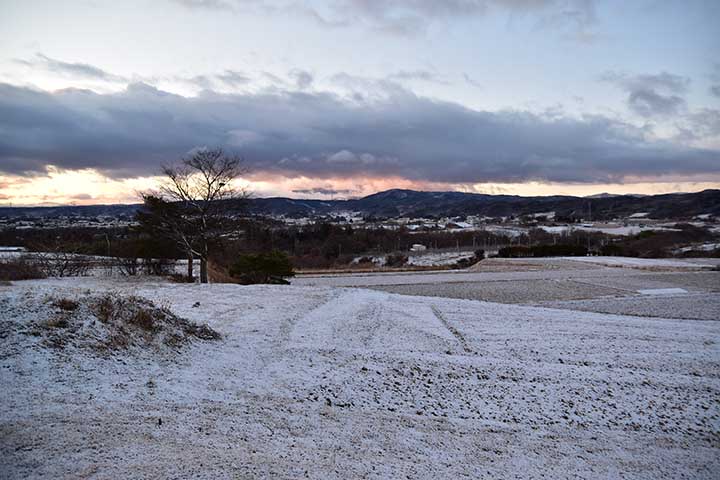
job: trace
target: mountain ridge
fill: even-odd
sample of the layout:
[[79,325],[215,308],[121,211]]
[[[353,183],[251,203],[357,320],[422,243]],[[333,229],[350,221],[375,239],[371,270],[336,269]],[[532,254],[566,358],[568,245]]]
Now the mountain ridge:
[[[561,195],[527,197],[515,195],[498,195],[449,191],[420,191],[404,189],[391,189],[356,199],[337,200],[299,199],[284,197],[251,198],[242,206],[249,214],[297,217],[304,217],[341,214],[347,212],[357,212],[366,216],[386,218],[408,217],[471,216],[503,217],[555,212],[556,216],[599,220],[629,216],[634,213],[647,212],[649,218],[681,219],[703,214],[720,215],[720,190],[712,189],[690,193],[677,193],[639,196],[633,194],[584,197]],[[0,207],[0,217],[11,218],[25,217],[34,218],[55,218],[63,216],[98,216],[131,217],[143,204],[110,204],[102,205],[32,207]],[[238,204],[228,203],[228,212],[240,211]]]

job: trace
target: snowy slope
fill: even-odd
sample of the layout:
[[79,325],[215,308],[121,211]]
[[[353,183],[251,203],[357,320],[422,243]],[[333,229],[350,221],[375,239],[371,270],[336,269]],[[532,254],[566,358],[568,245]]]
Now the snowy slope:
[[[716,478],[719,468],[720,323],[711,321],[649,319],[428,297],[409,297],[359,289],[283,286],[189,285],[89,279],[27,281],[0,287],[1,322],[0,369],[4,389],[0,389],[0,470],[10,478],[300,478],[570,478]],[[145,296],[191,320],[208,324],[224,335],[220,342],[195,342],[173,355],[96,356],[83,350],[44,348],[25,328],[44,314],[46,298],[87,295],[98,291]]]
[[590,256],[586,257],[565,257],[564,260],[577,261],[598,264],[607,266],[641,268],[653,268],[657,267],[664,268],[688,269],[711,268],[717,265],[717,261],[711,258],[705,259],[691,259],[687,260],[673,259],[658,259],[627,257],[599,256]]

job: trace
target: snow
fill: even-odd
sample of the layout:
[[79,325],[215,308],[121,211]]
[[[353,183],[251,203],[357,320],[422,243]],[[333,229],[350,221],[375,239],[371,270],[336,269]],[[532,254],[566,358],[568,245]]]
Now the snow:
[[495,226],[484,226],[479,230],[491,232],[495,234],[513,238],[518,237],[526,233],[526,229],[509,227]]
[[711,259],[694,259],[690,260],[670,259],[655,259],[628,257],[598,256],[590,256],[586,257],[564,257],[565,260],[598,264],[607,266],[641,268],[667,268],[690,269],[711,268],[715,266],[715,262]]
[[435,252],[411,255],[408,256],[408,264],[416,266],[444,266],[456,264],[460,260],[474,258],[474,252]]
[[[114,478],[132,476],[148,478],[402,478],[599,478],[716,478],[720,463],[718,443],[720,379],[720,322],[653,319],[429,297],[410,297],[360,289],[284,286],[193,285],[87,278],[20,282],[0,288],[1,321],[0,364],[3,387],[0,391],[0,468],[9,478]],[[79,297],[106,292],[144,296],[192,321],[209,324],[224,336],[218,342],[197,342],[182,348],[175,356],[133,355],[100,356],[83,349],[45,348],[26,326],[47,312],[46,298]]]
[[680,294],[684,294],[688,293],[686,289],[680,288],[657,288],[655,289],[642,289],[638,290],[638,293],[646,295],[665,295]]
[[20,246],[0,246],[0,253],[9,252],[25,252],[27,248]]
[[571,230],[571,227],[567,226],[540,226],[539,228],[547,232],[547,233],[558,234],[562,234]]
[[716,242],[711,242],[709,243],[700,244],[692,245],[688,246],[677,249],[678,252],[703,251],[710,251],[720,249],[720,243]]
[[668,227],[659,226],[621,225],[614,225],[596,226],[588,223],[588,225],[572,226],[562,225],[564,226],[540,226],[538,227],[549,233],[556,234],[563,234],[575,230],[591,232],[599,232],[611,235],[624,236],[629,236],[636,235],[645,231],[680,231],[679,229]]

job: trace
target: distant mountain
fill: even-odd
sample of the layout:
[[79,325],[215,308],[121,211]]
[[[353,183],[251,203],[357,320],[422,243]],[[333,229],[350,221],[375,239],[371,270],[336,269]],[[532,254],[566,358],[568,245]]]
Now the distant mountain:
[[252,213],[297,216],[326,215],[346,211],[352,211],[377,217],[431,217],[475,215],[493,217],[526,215],[553,211],[560,217],[592,218],[596,220],[624,217],[640,212],[647,212],[649,218],[688,219],[696,215],[708,213],[720,217],[720,190],[707,190],[695,193],[669,194],[649,196],[623,195],[595,198],[564,196],[523,197],[508,195],[492,195],[456,192],[427,192],[393,189],[354,200],[321,201],[317,200],[295,200],[283,198],[255,199],[251,204]]
[[[707,190],[695,193],[682,193],[646,196],[630,195],[604,195],[588,197],[558,196],[524,197],[509,195],[492,195],[456,192],[432,192],[394,189],[373,194],[359,199],[345,200],[327,200],[279,198],[257,198],[249,200],[245,207],[248,213],[260,215],[282,215],[290,217],[307,217],[355,212],[368,216],[383,218],[412,217],[438,217],[475,215],[493,217],[526,215],[553,211],[559,217],[571,217],[597,220],[624,217],[637,213],[648,213],[647,218],[658,218],[680,220],[703,214],[709,214],[720,217],[720,190]],[[141,205],[96,205],[90,206],[40,207],[0,207],[0,217],[26,218],[89,217],[105,216],[119,218],[131,218]],[[236,210],[237,205],[228,204],[228,211]]]
[[591,199],[606,198],[610,198],[624,196],[639,197],[643,197],[648,195],[640,194],[613,194],[605,192],[597,194],[591,195],[589,195],[582,198],[586,198]]

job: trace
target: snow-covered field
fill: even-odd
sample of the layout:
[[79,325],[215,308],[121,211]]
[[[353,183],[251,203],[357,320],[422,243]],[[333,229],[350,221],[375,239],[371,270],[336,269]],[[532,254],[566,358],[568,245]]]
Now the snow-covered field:
[[588,256],[586,257],[565,257],[565,260],[585,262],[608,266],[641,268],[668,268],[687,269],[710,268],[714,267],[720,264],[720,260],[711,258],[701,259],[653,259],[629,257],[599,256]]
[[412,254],[408,256],[408,264],[416,266],[444,266],[456,264],[459,260],[470,259],[474,257],[474,252],[462,251],[464,252],[430,252],[423,254]]
[[[442,298],[410,297],[360,289],[284,286],[191,285],[91,278],[19,282],[0,288],[0,376],[0,470],[3,478],[662,478],[717,478],[720,468],[720,325],[717,321],[653,319]],[[175,349],[96,353],[69,341],[64,348],[50,347],[34,326],[60,314],[51,299],[90,297],[98,292],[144,296],[192,321],[209,324],[224,336],[218,341],[199,340]],[[64,335],[58,326],[52,335]]]

